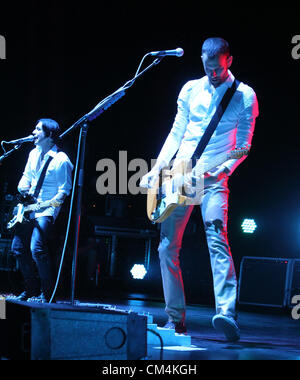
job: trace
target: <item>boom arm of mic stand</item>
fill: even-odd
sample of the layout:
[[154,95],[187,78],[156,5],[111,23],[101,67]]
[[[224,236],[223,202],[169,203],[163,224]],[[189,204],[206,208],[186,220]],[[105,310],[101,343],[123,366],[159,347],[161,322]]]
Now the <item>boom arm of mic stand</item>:
[[1,162],[6,158],[11,155],[11,154],[17,150],[21,147],[21,144],[18,144],[14,146],[14,148],[7,152],[5,150],[5,152],[0,158],[0,162]]
[[141,72],[138,74],[136,74],[134,78],[126,83],[126,84],[112,94],[107,97],[103,100],[91,111],[80,119],[67,130],[62,134],[60,135],[60,139],[62,139],[74,129],[80,126],[87,121],[92,121],[96,119],[102,113],[109,108],[121,98],[125,95],[125,91],[131,87],[137,79],[141,77],[145,73],[154,66],[158,65],[164,57],[159,57],[152,62],[152,64],[147,67]]
[[101,114],[106,110],[109,108],[121,98],[126,95],[124,90],[119,90],[121,91],[118,91],[112,95],[105,101],[103,101],[96,106],[91,112],[86,115],[86,117],[88,121],[92,121],[94,120]]
[[109,108],[121,98],[126,95],[125,94],[125,90],[126,90],[132,86],[136,80],[152,67],[157,64],[161,61],[163,57],[157,59],[149,66],[139,74],[135,76],[132,80],[128,82],[122,87],[110,96],[105,99],[96,106],[87,116],[87,121],[91,121],[95,119],[106,110]]

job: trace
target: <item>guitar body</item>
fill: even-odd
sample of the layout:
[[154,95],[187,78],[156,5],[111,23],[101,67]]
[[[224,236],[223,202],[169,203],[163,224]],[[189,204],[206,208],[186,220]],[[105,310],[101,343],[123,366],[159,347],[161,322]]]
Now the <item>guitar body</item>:
[[[160,223],[167,219],[177,207],[191,205],[200,205],[201,203],[204,192],[204,187],[194,185],[192,192],[188,191],[186,194],[184,184],[192,170],[191,165],[191,161],[183,161],[172,170],[162,169],[160,173],[159,178],[152,188],[148,189],[147,198],[147,216],[152,223]],[[231,159],[238,159],[249,153],[249,149],[243,148],[241,149],[236,149],[230,152],[222,154],[214,159],[209,165],[199,172],[197,170],[197,178],[204,178],[205,173]]]
[[31,212],[35,212],[51,207],[58,207],[62,204],[60,202],[54,201],[37,202],[34,198],[30,196],[25,198],[21,198],[18,196],[17,198],[20,203],[13,207],[12,216],[7,224],[6,229],[11,230],[19,224],[25,223],[29,221],[29,216]]
[[17,194],[10,208],[7,218],[8,222],[6,226],[7,230],[12,230],[18,223],[22,223],[27,221],[28,213],[25,212],[25,207],[31,204],[33,204],[37,201],[31,196],[27,195],[23,197],[22,195],[18,194]]
[[7,224],[7,229],[9,230],[11,229],[19,223],[22,223],[26,221],[26,215],[24,211],[25,206],[24,205],[20,203],[21,204],[16,205],[13,210],[13,217]]
[[152,222],[157,223],[161,223],[171,215],[171,214],[177,207],[186,205],[187,197],[183,196],[177,192],[170,194],[167,198],[163,199],[158,199],[156,193],[148,190],[147,203],[147,213],[148,217]]
[[147,201],[147,214],[150,221],[154,223],[160,223],[167,219],[177,207],[201,203],[202,195],[195,197],[188,196],[190,195],[185,192],[184,180],[185,176],[191,172],[191,168],[188,161],[182,161],[173,170],[162,170],[159,178],[155,184],[154,187],[148,190]]

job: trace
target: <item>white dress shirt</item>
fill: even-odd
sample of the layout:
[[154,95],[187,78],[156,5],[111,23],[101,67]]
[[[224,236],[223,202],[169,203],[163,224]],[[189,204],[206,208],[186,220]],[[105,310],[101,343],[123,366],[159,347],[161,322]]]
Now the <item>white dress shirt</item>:
[[[169,164],[177,151],[174,167],[177,160],[190,159],[193,155],[207,127],[228,87],[231,86],[235,78],[229,70],[229,75],[227,79],[223,84],[216,88],[211,85],[207,76],[200,79],[187,82],[183,87],[178,98],[178,108],[176,117],[173,126],[157,159],[157,165],[161,167]],[[241,82],[238,88],[205,150],[200,160],[202,165],[207,165],[211,159],[220,154],[227,153],[236,148],[250,148],[254,130],[255,120],[258,115],[258,105],[255,92],[248,86]],[[230,176],[236,168],[246,157],[239,159],[228,160],[224,163]]]
[[[64,152],[58,151],[57,145],[55,146],[45,154],[41,161],[41,148],[37,147],[30,152],[26,166],[22,177],[18,185],[18,192],[27,192],[31,195],[34,195],[38,180],[45,164],[50,156],[53,157],[47,169],[43,184],[37,199],[40,202],[48,201],[55,197],[59,193],[63,193],[69,196],[72,186],[72,174],[73,166],[67,155]],[[48,207],[50,208],[39,210],[42,212],[35,212],[30,215],[31,218],[37,218],[43,216],[52,216],[55,220],[60,210],[60,207]]]

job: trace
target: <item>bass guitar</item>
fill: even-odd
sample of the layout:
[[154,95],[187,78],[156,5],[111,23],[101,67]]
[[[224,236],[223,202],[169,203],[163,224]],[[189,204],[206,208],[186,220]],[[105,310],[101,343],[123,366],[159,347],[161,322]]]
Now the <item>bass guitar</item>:
[[31,203],[32,204],[24,203],[18,203],[13,209],[13,216],[11,220],[7,223],[7,229],[10,230],[18,224],[24,223],[24,222],[28,221],[28,217],[30,212],[35,212],[51,207],[57,207],[61,206],[62,203],[54,200],[50,200],[50,201],[39,202]]
[[[189,161],[182,161],[175,167],[170,170],[162,169],[158,179],[152,188],[148,189],[147,196],[147,216],[152,223],[160,223],[167,219],[177,206],[183,206],[201,204],[201,194],[197,194],[197,196],[190,196],[185,190],[184,179],[191,175],[192,169]],[[197,177],[203,179],[205,174],[230,159],[239,159],[246,155],[249,153],[249,149],[244,148],[240,149],[236,149],[228,153],[219,155],[207,165],[200,169],[200,173],[197,173]],[[202,196],[203,194],[203,185],[202,187]]]

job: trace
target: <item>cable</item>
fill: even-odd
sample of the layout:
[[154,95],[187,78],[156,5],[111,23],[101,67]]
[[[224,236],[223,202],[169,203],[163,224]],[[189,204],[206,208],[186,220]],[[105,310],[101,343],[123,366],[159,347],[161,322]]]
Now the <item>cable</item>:
[[137,71],[134,78],[136,78],[140,71],[140,69],[146,57],[150,55],[150,53],[147,53],[142,59],[142,61],[141,61]]
[[4,143],[6,143],[6,141],[2,141],[1,144],[1,146],[3,150],[4,154],[6,154],[6,151],[4,147]]
[[160,349],[160,360],[163,360],[163,340],[160,334],[159,334],[154,330],[146,328],[148,329],[146,330],[152,333],[158,337],[160,341],[161,348]]

